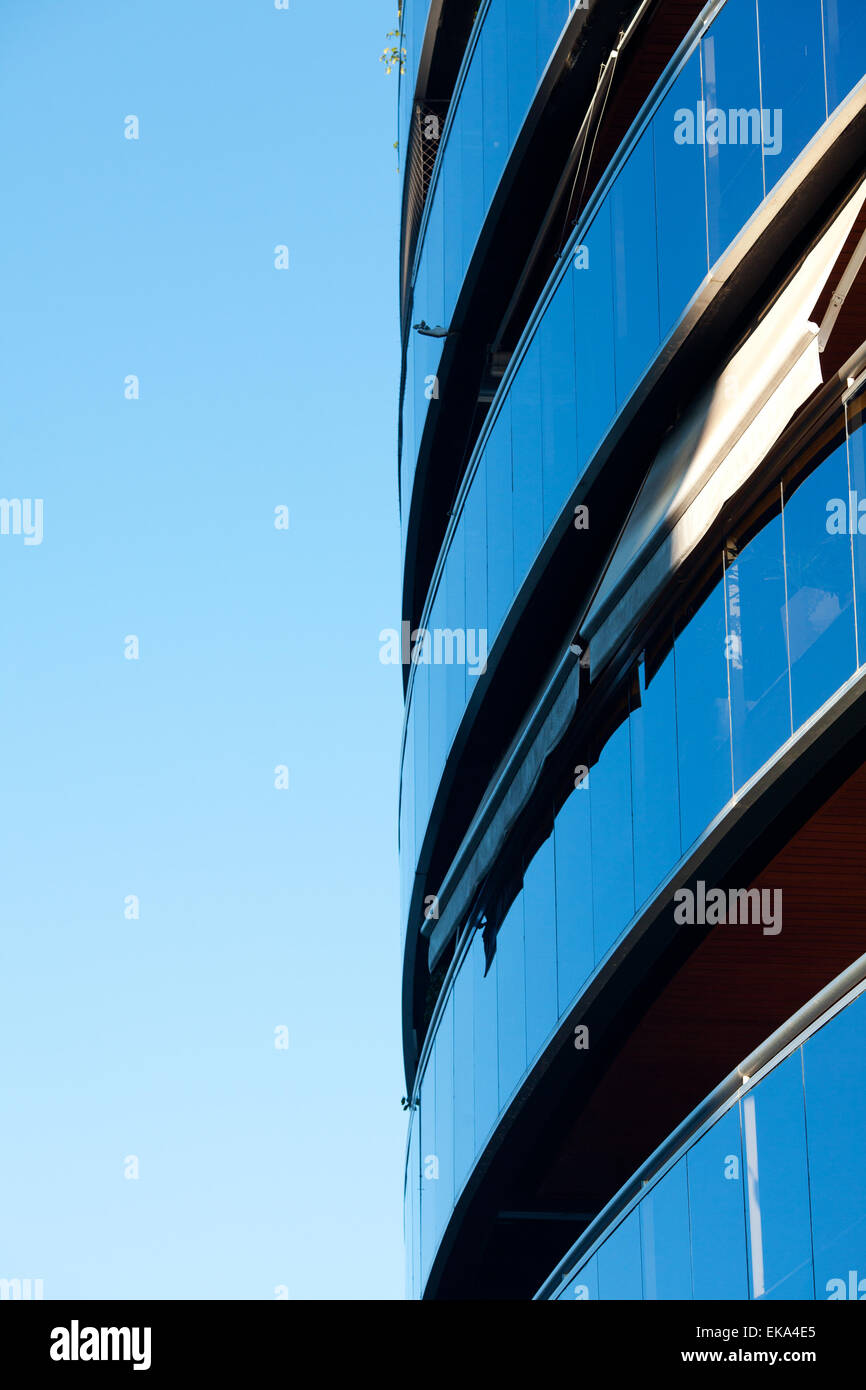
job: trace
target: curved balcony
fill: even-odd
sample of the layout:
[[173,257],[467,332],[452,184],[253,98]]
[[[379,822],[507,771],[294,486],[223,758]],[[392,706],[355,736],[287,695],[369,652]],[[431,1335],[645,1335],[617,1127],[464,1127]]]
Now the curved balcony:
[[[478,706],[508,629],[509,614],[551,532],[559,528],[577,490],[598,470],[607,440],[651,377],[659,377],[685,337],[694,305],[705,308],[723,280],[717,264],[735,251],[747,223],[784,176],[860,79],[866,64],[866,38],[849,0],[830,8],[809,0],[792,36],[787,6],[771,0],[727,0],[708,9],[687,39],[583,214],[503,380],[468,467],[430,590],[421,628],[432,637],[413,648],[403,739],[400,820],[404,933],[418,873],[423,878],[431,813],[456,734]],[[760,116],[746,143],[723,143],[699,122],[711,111]],[[481,669],[482,650],[490,657],[490,673]]]
[[[782,755],[795,757],[802,737],[820,721],[831,721],[844,695],[864,686],[866,655],[866,538],[848,516],[851,499],[866,497],[866,384],[862,380],[837,401],[759,501],[752,504],[686,593],[677,598],[664,632],[603,696],[601,717],[586,725],[574,767],[562,770],[571,790],[541,816],[525,853],[504,855],[512,874],[490,888],[486,928],[464,932],[432,1019],[415,1082],[406,1189],[406,1227],[412,1238],[413,1290],[423,1290],[455,1203],[502,1118],[559,1028],[603,972],[621,959],[626,942],[647,906],[689,876],[688,862],[712,836],[719,837],[748,792]],[[782,923],[767,919],[757,931],[772,938]]]
[[[537,1297],[554,1300],[860,1300],[866,1297],[866,1267],[862,1258],[866,1233],[866,1182],[861,1157],[866,1139],[866,1115],[862,1102],[866,1078],[866,982],[861,978],[844,997],[756,1070],[751,1058],[723,1089],[731,1091],[709,1117],[698,1116],[683,1127],[692,1131],[673,1155],[655,1155],[585,1234]],[[851,973],[862,976],[866,961],[861,959]]]
[[[572,8],[568,0],[487,0],[479,9],[444,128],[435,112],[424,118],[419,140],[439,147],[417,246],[412,284],[412,318],[436,326],[450,326],[462,285],[486,217],[550,56],[556,49]],[[401,488],[404,548],[415,466],[428,408],[436,398],[436,383],[444,340],[409,333],[406,343],[406,384],[402,409]]]

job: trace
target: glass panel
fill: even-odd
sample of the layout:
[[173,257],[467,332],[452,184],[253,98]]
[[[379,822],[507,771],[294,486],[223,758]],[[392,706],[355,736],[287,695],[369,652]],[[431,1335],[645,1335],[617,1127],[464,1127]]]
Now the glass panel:
[[640,1208],[644,1298],[648,1300],[690,1300],[692,1296],[688,1189],[686,1163],[682,1159],[641,1199]]
[[442,159],[437,193],[443,209],[444,259],[444,270],[442,318],[434,322],[449,326],[463,281],[463,246],[462,197],[463,193],[462,160],[463,110],[461,98],[446,146],[440,152]]
[[485,210],[483,168],[483,103],[482,82],[483,64],[477,49],[460,98],[463,171],[461,216],[462,220],[462,259],[464,276],[469,265],[482,224]]
[[692,1258],[693,1295],[695,1299],[741,1300],[748,1299],[743,1171],[738,1108],[734,1105],[688,1153],[687,1160]]
[[[777,511],[769,521],[765,513],[754,522],[755,535],[729,563],[726,572],[727,648],[731,695],[735,787],[739,789],[792,734],[781,514]],[[730,542],[728,550],[736,552],[737,542]],[[770,502],[775,508],[778,497]]]
[[856,647],[851,538],[847,533],[848,485],[847,453],[844,441],[807,477],[784,482],[784,534],[793,716],[795,730],[815,712],[856,669]]
[[724,600],[722,584],[718,582],[706,597],[699,598],[695,610],[684,610],[680,617],[679,632],[675,642],[676,711],[680,794],[681,840],[683,851],[689,848],[732,796],[732,781]]
[[680,820],[677,755],[676,705],[673,652],[669,652],[647,687],[646,680],[647,662],[639,663],[638,680],[639,701],[630,715],[636,904],[640,907],[680,858]]
[[429,686],[430,752],[429,766],[431,797],[435,796],[435,790],[441,777],[448,745],[447,728],[447,667],[432,660],[432,633],[445,628],[445,594],[444,583],[440,583],[429,617],[428,652],[429,662],[427,666]]
[[474,1072],[475,1068],[473,1026],[473,980],[471,956],[466,958],[456,977],[453,990],[454,1004],[454,1052],[455,1056],[454,1083],[455,1197],[460,1193],[471,1169],[475,1153],[474,1110]]
[[866,661],[866,447],[866,435],[863,426],[866,391],[861,391],[846,405],[848,440],[850,490],[843,515],[849,532],[854,554],[856,608],[860,662]]
[[514,501],[514,576],[516,590],[522,584],[541,546],[542,534],[542,481],[539,443],[540,435],[539,403],[541,394],[540,356],[538,342],[535,338],[530,345],[515,377],[511,390],[512,458]]
[[766,189],[770,190],[793,162],[826,118],[823,44],[821,22],[821,0],[799,0],[793,23],[790,0],[759,0],[761,86],[765,125],[763,142]]
[[729,0],[716,18],[701,44],[705,109],[696,114],[693,135],[698,142],[705,141],[710,263],[714,264],[740,231],[763,198],[762,132],[761,127],[756,0]]
[[863,22],[862,0],[823,0],[829,109],[834,110],[860,80],[866,70],[866,27]]
[[507,86],[502,76],[508,72],[508,67],[505,7],[500,3],[494,3],[487,12],[480,41],[483,80],[484,199],[488,207],[496,190],[509,148]]
[[536,85],[536,42],[534,4],[523,0],[497,0],[499,7],[507,10],[508,37],[507,48],[508,109],[509,113],[509,144],[513,144],[521,128]]
[[614,331],[611,254],[610,205],[605,202],[585,236],[585,243],[575,251],[573,277],[576,335],[576,362],[579,435],[578,440],[579,472],[586,467],[615,414]]
[[595,959],[600,961],[623,930],[634,913],[634,885],[629,728],[626,720],[611,736],[597,763],[590,771]]
[[543,500],[543,532],[546,536],[569,497],[577,478],[577,436],[573,284],[572,272],[568,271],[557,289],[538,330],[541,359]]
[[[415,847],[420,850],[429,817],[431,788],[429,774],[429,666],[417,666],[414,671],[411,716],[413,726],[414,748]],[[417,858],[417,853],[412,862],[413,871]]]
[[708,261],[704,161],[704,149],[696,143],[677,139],[677,132],[683,130],[681,113],[688,112],[694,116],[701,98],[700,54],[696,51],[685,65],[653,119],[653,136],[656,184],[656,219],[659,271],[659,305],[661,338],[667,337],[708,271]]
[[628,1216],[597,1251],[598,1287],[598,1297],[604,1300],[642,1300],[641,1235],[638,1210]]
[[435,1252],[437,1229],[436,1199],[438,1186],[437,1169],[436,1134],[435,1059],[436,1047],[434,1042],[420,1090],[421,1162],[420,1196],[421,1200],[421,1260],[422,1282],[427,1279]]
[[489,640],[493,643],[504,619],[514,593],[513,551],[511,541],[513,526],[512,470],[511,451],[510,402],[506,398],[485,449],[487,508],[488,608]]
[[450,547],[446,564],[445,579],[447,593],[446,630],[442,635],[442,654],[446,667],[445,681],[447,694],[447,737],[449,749],[456,734],[466,701],[465,535],[464,523],[461,516]]
[[821,1299],[861,1299],[866,1292],[866,1165],[862,1159],[866,1148],[866,1110],[863,1100],[866,1089],[866,997],[861,996],[805,1042],[803,1049],[816,1298]]
[[524,971],[524,914],[523,895],[519,894],[506,915],[497,935],[496,946],[499,1054],[499,1109],[502,1110],[524,1074],[526,1067],[526,1021]]
[[771,1293],[792,1274],[806,1272],[811,1286],[811,1233],[802,1062],[799,1049],[758,1084],[741,1102],[741,1122],[746,1173],[746,1204],[751,1294],[756,1299]]
[[555,823],[556,906],[557,926],[558,1010],[561,1015],[571,1003],[592,971],[594,963],[590,800],[589,781],[585,778],[561,808]]
[[436,1151],[438,1170],[436,1205],[437,1217],[436,1225],[437,1243],[441,1238],[453,1206],[454,1196],[454,1088],[453,1083],[454,1065],[453,1004],[450,996],[444,1009],[437,1031],[435,1050],[436,1054],[436,1079],[435,1092],[436,1114]]
[[569,14],[569,0],[534,0],[537,16],[537,69],[540,76],[547,64]]
[[557,1020],[556,904],[554,842],[551,834],[542,844],[526,869],[524,881],[526,1014],[527,1059],[531,1061],[546,1040]]
[[618,175],[611,196],[614,261],[616,398],[620,408],[642,375],[656,351],[659,343],[658,284],[658,263],[656,242],[655,189],[652,130],[648,128],[630,153],[627,162]]
[[487,505],[486,488],[486,472],[483,459],[469,489],[465,506],[465,531],[467,658],[466,691],[467,699],[472,697],[475,684],[482,673],[480,669],[488,649],[488,634],[487,590],[488,582],[486,514]]
[[498,1115],[498,1064],[496,959],[487,968],[482,931],[475,933],[470,955],[474,987],[475,1114],[475,1146],[476,1154],[481,1150]]
[[408,1260],[408,1290],[410,1297],[417,1298],[420,1291],[420,1201],[419,1118],[416,1111],[411,1116],[410,1123],[411,1127],[406,1179],[406,1226],[409,1237]]

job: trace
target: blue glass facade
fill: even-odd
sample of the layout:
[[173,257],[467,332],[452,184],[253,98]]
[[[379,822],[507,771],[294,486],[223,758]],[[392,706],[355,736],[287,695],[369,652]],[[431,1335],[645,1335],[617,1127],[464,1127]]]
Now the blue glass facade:
[[[451,965],[430,1000],[412,1098],[405,1198],[409,1292],[422,1296],[448,1222],[503,1115],[514,1103],[550,1041],[637,919],[754,779],[862,672],[866,657],[866,540],[856,527],[833,525],[833,502],[866,495],[861,392],[843,400],[841,387],[831,421],[778,464],[777,477],[707,551],[701,577],[669,597],[645,649],[591,707],[570,795],[534,808],[531,852],[518,835],[505,848],[509,885],[459,929]],[[420,622],[432,641],[418,644],[409,680],[402,758],[400,838],[404,935],[421,851],[446,762],[473,692],[492,679],[484,664],[546,541],[611,429],[713,271],[759,207],[860,79],[866,65],[866,34],[845,0],[805,0],[795,26],[779,0],[730,0],[710,7],[656,88],[582,215],[524,331],[469,460]],[[859,1002],[835,1019],[719,1115],[592,1251],[557,1298],[819,1298],[846,1260],[859,1269],[843,1216],[861,1198],[852,1162],[837,1204],[820,1169],[834,1122],[851,1092],[807,1084],[825,1033],[864,1022]],[[412,320],[448,326],[495,191],[570,10],[568,3],[493,0],[480,7],[441,140],[415,259]],[[408,335],[401,466],[404,544],[417,455],[428,411],[439,408],[437,375],[443,342]],[[712,138],[710,119],[758,111],[758,140]],[[462,634],[462,657],[437,659],[432,638]]]
[[866,1069],[863,1058],[866,1035],[866,996],[861,993],[741,1092],[657,1174],[647,1178],[641,1196],[596,1239],[592,1253],[578,1258],[551,1296],[555,1299],[838,1300],[866,1298],[866,1185],[858,1156],[866,1134],[862,1100]]
[[[736,238],[769,190],[853,85],[852,70],[866,68],[866,32],[858,35],[859,65],[846,54],[835,70],[809,27],[797,42],[797,63],[767,62],[767,82],[788,123],[777,154],[771,144],[698,143],[696,115],[692,143],[677,143],[676,131],[689,132],[681,112],[760,108],[761,51],[773,48],[775,29],[790,30],[774,0],[727,0],[701,37],[696,37],[648,108],[613,177],[589,206],[520,345],[472,457],[420,626],[428,630],[463,630],[490,649],[545,540],[606,434],[715,263]],[[406,716],[401,792],[401,853],[405,906],[436,792],[463,710],[485,673],[467,661],[460,669],[424,662],[412,667]],[[753,663],[747,681],[731,691],[741,736],[737,780],[764,760],[786,721],[785,695],[778,682],[783,664],[783,635],[778,625],[767,632],[766,670]],[[466,266],[454,241],[462,219],[449,213],[437,186],[419,255],[414,318],[447,325],[453,304],[446,299],[444,266],[461,265],[452,283],[459,287]],[[411,475],[442,343],[410,334],[406,400],[414,394],[414,425],[403,424],[404,518],[411,492]],[[526,43],[538,60],[532,70],[524,64],[513,95],[509,64],[495,68],[509,95],[503,106],[524,113],[544,52],[541,36]],[[519,5],[492,5],[486,12],[478,46],[501,30],[502,52],[508,49],[509,23],[520,33]],[[734,566],[746,586],[768,560],[780,575],[779,558],[751,551]],[[779,528],[760,542],[772,551],[779,540]],[[448,141],[440,153],[443,176],[450,158]],[[558,14],[544,32],[555,43]],[[519,124],[496,147],[509,149]],[[463,131],[460,102],[451,129]],[[805,88],[819,93],[811,102],[803,98]],[[780,596],[765,592],[768,607]],[[469,180],[477,191],[479,170]]]

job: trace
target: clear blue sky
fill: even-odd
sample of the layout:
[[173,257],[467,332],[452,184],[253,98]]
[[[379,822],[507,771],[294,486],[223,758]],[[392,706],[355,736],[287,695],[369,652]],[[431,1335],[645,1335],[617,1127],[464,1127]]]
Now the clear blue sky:
[[[0,13],[0,147],[5,205],[0,223],[0,495],[44,499],[44,541],[0,535],[0,1056],[0,1276],[43,1278],[45,1297],[271,1298],[280,1283],[296,1298],[402,1298],[402,1073],[399,1048],[399,934],[396,823],[401,674],[379,663],[379,629],[399,624],[399,535],[396,493],[396,81],[377,62],[396,10],[393,0],[293,0],[287,13],[265,0],[4,0]],[[275,245],[289,245],[290,270],[274,269]],[[273,528],[277,505],[290,507],[290,531]],[[127,115],[140,118],[140,140],[123,138]],[[289,766],[289,791],[273,787],[278,764]],[[123,396],[128,375],[140,377],[140,399]],[[140,638],[140,659],[124,659],[128,635]],[[140,920],[123,915],[130,894],[140,897]],[[128,1155],[139,1157],[139,1180],[123,1177]],[[288,1051],[273,1046],[278,1025],[289,1029]]]

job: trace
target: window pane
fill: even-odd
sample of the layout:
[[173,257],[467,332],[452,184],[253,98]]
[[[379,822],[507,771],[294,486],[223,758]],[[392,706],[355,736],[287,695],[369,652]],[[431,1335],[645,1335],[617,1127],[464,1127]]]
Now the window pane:
[[[847,532],[848,486],[847,453],[844,441],[806,479],[784,483],[784,527],[789,638],[794,729],[799,728],[853,672],[856,665],[856,650],[851,539]],[[838,503],[842,517],[838,513],[833,503]]]
[[475,935],[471,950],[471,965],[474,983],[475,1115],[475,1144],[476,1154],[481,1150],[498,1114],[498,1065],[496,960],[492,961],[487,969],[482,933],[479,929]]
[[659,342],[658,285],[655,208],[655,192],[652,128],[642,136],[617,177],[611,197],[614,256],[616,397],[618,408],[623,405],[656,352]]
[[816,1298],[851,1298],[850,1271],[856,1271],[857,1299],[866,1292],[866,1165],[862,1159],[866,1148],[866,1108],[863,1103],[866,1092],[866,998],[862,995],[805,1042],[803,1047]]
[[675,138],[682,123],[677,121],[677,114],[686,111],[694,115],[701,97],[700,54],[696,51],[688,61],[660,106],[653,120],[653,137],[656,183],[656,216],[659,274],[660,335],[664,339],[674,326],[708,271],[704,158],[704,149],[695,142],[685,143]]
[[485,453],[487,508],[488,606],[489,640],[493,644],[514,594],[514,577],[512,541],[513,513],[510,414],[510,402],[506,399],[486,445]]
[[728,565],[726,575],[727,627],[732,719],[735,787],[739,789],[792,734],[791,721],[781,515],[777,513],[769,521],[762,516],[757,533]]
[[639,1214],[635,1209],[597,1251],[598,1297],[604,1300],[642,1300],[641,1239]]
[[854,552],[855,586],[860,663],[866,660],[866,447],[866,433],[863,428],[866,391],[862,391],[847,404],[846,411],[848,438],[850,491],[844,513]]
[[526,1070],[526,1022],[524,972],[524,922],[523,895],[519,894],[506,915],[497,935],[496,955],[498,1004],[499,1069],[499,1108],[501,1112]]
[[695,1299],[735,1300],[748,1298],[744,1201],[738,1108],[734,1105],[687,1154],[692,1259],[693,1295]]
[[562,807],[556,819],[555,828],[558,998],[558,1010],[561,1015],[574,999],[583,983],[591,973],[594,964],[590,803],[589,779],[575,790]]
[[449,998],[442,1015],[436,1036],[436,1153],[438,1162],[437,1213],[437,1242],[441,1237],[452,1209],[454,1198],[454,1137],[453,1118],[454,1096],[453,1082],[454,1062],[453,1027],[453,1001]]
[[861,78],[866,70],[866,29],[864,25],[862,0],[823,0],[829,108],[832,112],[844,99]]
[[763,198],[763,184],[756,0],[728,0],[701,43],[705,109],[705,124],[701,115],[696,117],[696,139],[705,138],[710,264],[714,264],[741,230]]
[[513,144],[524,121],[536,84],[536,44],[534,3],[529,3],[525,0],[497,0],[498,7],[507,9],[508,40],[507,47],[508,107],[509,111],[509,144]]
[[482,462],[472,481],[465,503],[466,565],[466,618],[468,655],[475,657],[473,665],[467,664],[466,693],[467,699],[471,697],[480,674],[474,674],[487,651],[487,638],[480,635],[488,630],[487,595],[488,573],[487,569],[486,492],[486,471]]
[[454,1002],[454,1132],[455,1154],[455,1197],[460,1193],[473,1163],[475,1151],[474,1118],[474,1048],[473,1025],[473,985],[471,957],[467,957],[455,980],[453,992]]
[[644,1298],[648,1300],[690,1300],[692,1296],[688,1191],[686,1163],[682,1159],[641,1199],[640,1208]]
[[540,359],[538,340],[534,339],[521,363],[511,389],[512,457],[514,500],[514,566],[515,590],[522,584],[541,546],[542,534],[542,486],[540,450],[539,446],[541,425],[539,407],[541,392]]
[[574,281],[578,415],[578,446],[580,472],[584,469],[598,446],[615,414],[615,370],[610,218],[609,202],[604,202],[585,238],[585,246],[576,250],[573,273]]
[[543,491],[543,531],[546,536],[568,498],[577,479],[577,422],[576,413],[573,272],[568,271],[559,285],[538,329],[541,358]]
[[761,1081],[741,1102],[743,1143],[746,1172],[746,1207],[752,1297],[759,1298],[774,1292],[795,1273],[807,1279],[811,1287],[811,1231],[801,1053],[799,1049]]
[[800,0],[793,23],[790,0],[759,0],[760,49],[762,104],[765,111],[764,160],[766,187],[768,192],[794,161],[824,121],[826,117],[823,44],[821,24],[821,0]]
[[623,930],[634,913],[634,885],[629,728],[626,720],[609,739],[597,763],[590,771],[592,840],[595,960],[600,961]]
[[451,635],[442,638],[443,656],[446,663],[447,741],[449,749],[456,734],[466,703],[465,598],[465,523],[461,516],[450,547],[446,565],[445,578],[447,595],[446,626]]
[[[430,752],[430,788],[432,800],[441,777],[448,746],[447,727],[447,666],[433,663],[430,650],[430,663],[427,667],[429,684]],[[441,581],[432,607],[429,620],[431,633],[446,627],[445,585]]]
[[480,43],[482,49],[483,93],[484,194],[486,206],[490,206],[509,150],[508,128],[508,98],[504,76],[507,72],[506,12],[502,4],[497,2],[490,7],[485,17]]
[[463,273],[468,269],[484,217],[483,144],[483,103],[482,82],[483,64],[480,53],[477,48],[460,99],[463,176],[462,181],[462,202],[460,212],[462,223],[462,251]]
[[436,1049],[435,1043],[430,1055],[420,1091],[421,1157],[421,1214],[422,1280],[426,1281],[436,1249],[437,1217],[436,1213],[438,1181],[437,1175],[436,1131],[435,1058]]
[[557,1016],[556,907],[554,847],[553,837],[549,836],[537,851],[526,870],[524,881],[526,1016],[527,1060],[532,1061],[556,1023]]
[[725,659],[725,619],[723,587],[719,582],[693,613],[686,611],[681,616],[679,632],[675,642],[676,709],[680,795],[681,840],[684,853],[732,796],[732,783],[727,665]]
[[680,821],[677,758],[676,708],[673,653],[671,651],[646,686],[646,660],[639,664],[639,702],[630,715],[635,869],[635,896],[638,907],[645,902],[680,857]]

